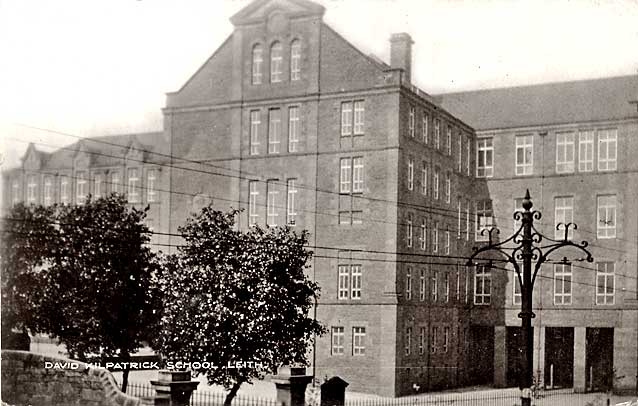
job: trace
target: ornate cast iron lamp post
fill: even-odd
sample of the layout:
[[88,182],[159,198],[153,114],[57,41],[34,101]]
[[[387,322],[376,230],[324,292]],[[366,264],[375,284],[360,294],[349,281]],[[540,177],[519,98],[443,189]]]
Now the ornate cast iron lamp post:
[[[574,247],[586,253],[586,262],[593,262],[593,257],[587,249],[588,244],[585,240],[578,244],[569,240],[569,231],[577,229],[577,225],[573,223],[559,223],[555,229],[564,231],[564,239],[556,240],[542,235],[534,226],[533,221],[541,219],[541,213],[537,211],[530,211],[533,205],[528,189],[522,204],[524,211],[516,211],[513,216],[516,221],[521,221],[521,225],[515,233],[504,241],[496,243],[492,241],[493,234],[501,233],[497,228],[486,229],[482,230],[483,236],[487,230],[489,239],[487,244],[479,248],[473,248],[474,251],[467,263],[468,266],[474,265],[473,261],[479,254],[489,251],[494,251],[505,257],[515,270],[521,289],[521,311],[517,316],[522,319],[522,336],[525,347],[524,353],[525,367],[521,373],[522,391],[521,396],[522,406],[531,406],[531,390],[533,383],[533,347],[532,320],[535,316],[532,310],[532,296],[534,283],[541,266],[548,258],[549,254],[563,247]],[[517,261],[522,261],[523,265],[522,273]],[[514,243],[514,247],[505,247],[509,242]],[[565,256],[561,262],[568,264],[568,260]],[[541,245],[542,240],[546,240],[550,243]],[[534,267],[532,272],[532,262],[534,262]]]

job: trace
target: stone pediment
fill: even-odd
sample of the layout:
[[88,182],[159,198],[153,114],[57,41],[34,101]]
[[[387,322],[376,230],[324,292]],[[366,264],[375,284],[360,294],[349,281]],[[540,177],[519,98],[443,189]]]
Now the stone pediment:
[[325,7],[308,0],[256,0],[231,17],[230,20],[235,26],[251,24],[262,23],[269,19],[273,15],[283,15],[289,18],[293,18],[315,16],[322,16],[325,11]]

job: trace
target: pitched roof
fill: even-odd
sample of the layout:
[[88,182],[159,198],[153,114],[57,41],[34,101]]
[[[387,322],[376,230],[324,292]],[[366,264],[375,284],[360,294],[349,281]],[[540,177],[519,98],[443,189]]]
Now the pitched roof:
[[632,118],[638,118],[638,114],[635,103],[630,105],[630,101],[638,99],[638,75],[616,77],[505,88],[501,88],[436,95],[440,105],[477,130],[485,130],[571,123]]
[[131,145],[137,150],[143,153],[143,161],[151,163],[160,163],[168,161],[167,142],[162,139],[163,132],[153,132],[151,133],[127,134],[85,138],[68,146],[59,149],[48,154],[48,158],[43,163],[43,168],[56,169],[72,168],[74,156],[84,148],[91,157],[91,166],[117,166],[123,163]]
[[255,0],[231,17],[230,20],[234,25],[248,24],[264,20],[269,12],[276,8],[280,8],[286,10],[289,15],[296,17],[301,17],[317,15],[323,15],[325,11],[324,7],[310,0]]

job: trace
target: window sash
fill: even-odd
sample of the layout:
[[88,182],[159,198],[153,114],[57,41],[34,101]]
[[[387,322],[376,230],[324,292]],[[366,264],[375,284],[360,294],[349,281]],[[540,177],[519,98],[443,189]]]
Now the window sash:
[[250,226],[257,224],[259,216],[257,208],[257,201],[259,196],[259,192],[257,188],[257,181],[249,181],[249,205],[248,209],[249,223]]
[[364,165],[362,156],[353,158],[352,169],[353,167],[352,174],[353,177],[352,182],[352,193],[362,193],[364,188]]
[[366,331],[365,327],[353,327],[353,355],[360,356],[365,355],[365,341]]
[[427,195],[428,185],[428,170],[426,162],[422,162],[421,177],[421,191],[422,195],[426,196]]
[[361,299],[362,287],[362,269],[361,265],[351,265],[351,299],[356,300]]
[[281,43],[277,43],[273,44],[271,48],[271,83],[281,82],[283,74],[282,72],[283,58],[283,48]]
[[30,203],[36,203],[37,187],[36,179],[34,175],[30,175],[27,179],[27,202]]
[[288,225],[293,226],[296,224],[296,218],[297,214],[296,209],[296,196],[297,194],[296,179],[287,179],[287,194],[286,213],[287,217],[286,222]]
[[250,112],[250,155],[259,155],[259,144],[260,146],[259,137],[259,128],[261,124],[260,115],[260,111],[256,110]]
[[252,57],[252,84],[256,85],[262,83],[262,77],[263,55],[263,50],[260,45],[253,46]]
[[422,140],[426,145],[429,141],[429,133],[428,135],[429,129],[429,116],[426,114],[424,114],[422,120]]
[[408,190],[411,191],[413,190],[414,180],[414,162],[412,158],[409,158],[408,161],[407,185]]
[[603,262],[597,263],[596,282],[596,305],[607,305],[614,304],[615,288],[615,264],[612,262]]
[[597,218],[597,237],[601,239],[610,238],[616,238],[616,220],[617,212],[616,205],[616,195],[602,195],[597,198],[598,213]]
[[421,269],[420,273],[419,284],[419,300],[421,301],[425,301],[426,291],[426,281],[425,270]]
[[612,171],[617,169],[617,130],[601,130],[598,135],[599,140],[598,147],[598,171]]
[[290,77],[291,81],[295,81],[300,79],[300,70],[301,48],[300,44],[298,40],[292,42],[290,53]]
[[431,278],[431,290],[430,288],[431,298],[432,302],[436,302],[438,299],[438,271],[433,271]]
[[411,301],[412,297],[412,271],[410,267],[408,267],[407,269],[406,276],[405,285],[406,299]]
[[421,224],[421,228],[420,245],[421,250],[425,251],[426,250],[427,238],[427,227],[426,222],[424,219]]
[[481,266],[477,266],[475,273],[474,299],[474,303],[478,305],[485,305],[490,304],[491,298],[491,273],[488,268]]
[[528,175],[533,173],[533,138],[530,134],[526,136],[516,136],[516,175]]
[[365,108],[364,101],[354,101],[354,135],[360,135],[364,134],[364,130]]
[[300,120],[299,115],[299,107],[294,106],[289,108],[289,124],[288,133],[289,137],[288,149],[289,152],[298,152],[299,134],[299,124]]
[[345,331],[344,327],[332,327],[332,355],[344,355],[345,349]]
[[[557,197],[554,199],[555,209],[555,239],[562,240],[565,235],[564,228],[559,229],[558,231],[557,227],[559,223],[563,223],[565,225],[573,222],[573,197]],[[571,240],[573,237],[573,230],[571,227],[568,234],[568,240]]]
[[575,148],[575,133],[571,132],[566,133],[558,133],[556,136],[556,173],[570,173],[574,172]]
[[351,158],[340,158],[340,193],[350,193],[351,189],[352,167]]
[[111,192],[115,193],[119,193],[120,189],[120,176],[119,172],[116,171],[111,174]]
[[411,348],[412,344],[411,342],[412,334],[412,330],[411,326],[406,328],[405,345],[405,355],[408,356],[411,354]]
[[94,193],[93,193],[95,198],[100,198],[102,193],[102,175],[100,174],[96,174],[95,173],[93,182],[94,188]]
[[451,177],[449,171],[447,174],[446,172],[445,187],[445,200],[448,205],[451,201]]
[[579,134],[579,172],[586,172],[593,171],[594,167],[594,131],[581,131]]
[[268,152],[271,154],[278,153],[280,152],[281,132],[281,113],[280,109],[269,109],[269,120],[268,143]]
[[45,177],[44,182],[43,193],[43,197],[44,205],[48,206],[52,204],[53,198],[53,188],[52,181],[51,177]]
[[493,177],[493,162],[494,154],[493,145],[493,141],[490,137],[490,139],[482,139],[477,141],[477,168],[476,172],[478,177]]
[[408,248],[411,248],[413,244],[413,222],[411,216],[407,219],[406,232],[406,244]]
[[572,303],[572,268],[570,264],[554,264],[554,305],[568,305]]
[[128,169],[128,186],[127,193],[129,202],[133,203],[137,203],[140,201],[139,188],[139,174],[138,169],[134,168]]
[[352,134],[353,118],[353,102],[341,102],[341,136],[348,136]]
[[433,198],[436,200],[440,199],[439,198],[439,189],[440,171],[437,167],[434,171],[433,188]]
[[277,226],[277,219],[279,215],[278,210],[277,203],[279,191],[276,188],[275,184],[275,180],[267,182],[267,226]]
[[440,121],[439,119],[435,119],[434,124],[434,141],[436,149],[440,149]]
[[449,126],[448,125],[446,132],[446,151],[448,156],[451,156],[452,154],[452,128]]
[[[87,195],[86,187],[87,181],[85,172],[76,172],[76,200],[78,204],[82,204],[85,200]],[[135,201],[132,198],[131,201]]]
[[147,201],[150,202],[155,202],[157,193],[155,187],[156,175],[156,171],[151,169],[152,170],[148,170],[147,175]]

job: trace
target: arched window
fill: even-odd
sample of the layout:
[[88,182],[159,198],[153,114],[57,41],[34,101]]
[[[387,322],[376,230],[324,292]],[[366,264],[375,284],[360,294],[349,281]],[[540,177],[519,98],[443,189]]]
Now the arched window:
[[275,42],[271,48],[271,63],[270,67],[271,83],[282,82],[282,64],[283,66],[282,46],[280,42]]
[[300,40],[295,40],[291,43],[290,54],[290,81],[300,80],[300,69],[301,49]]
[[262,46],[258,44],[253,47],[252,54],[252,84],[262,84],[262,75],[263,55],[263,51]]

